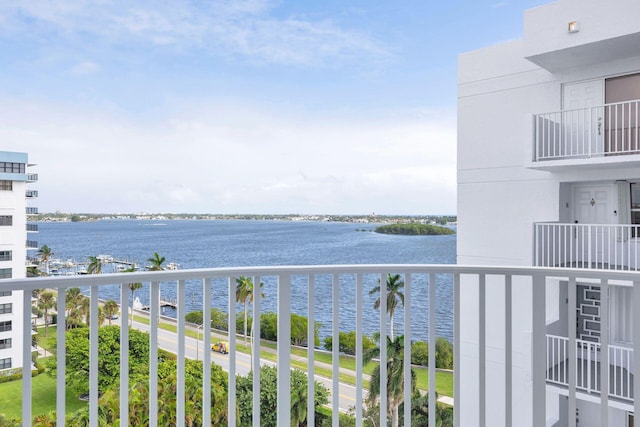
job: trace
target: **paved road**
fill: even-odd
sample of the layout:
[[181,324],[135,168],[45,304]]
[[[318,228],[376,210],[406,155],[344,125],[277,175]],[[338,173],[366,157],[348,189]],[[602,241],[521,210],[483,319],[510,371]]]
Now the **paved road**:
[[[348,384],[341,383],[339,391],[339,407],[340,411],[345,412],[356,404],[355,398],[356,392],[355,387]],[[160,348],[173,353],[177,353],[177,334],[173,332],[162,329],[158,329],[158,344]],[[195,339],[185,335],[185,353],[187,358],[194,359],[198,358],[202,359],[204,349],[202,340],[198,341],[199,346],[197,348]],[[250,355],[240,352],[236,352],[236,374],[245,376],[250,372],[251,360]],[[222,367],[223,370],[228,371],[229,365],[229,356],[211,351],[211,358],[212,362]],[[331,397],[332,384],[332,380],[322,376],[316,375],[315,379],[326,387],[330,392]],[[142,331],[149,332],[149,325],[134,321],[133,327]],[[261,359],[261,365],[268,365],[275,366],[275,363],[269,360]]]

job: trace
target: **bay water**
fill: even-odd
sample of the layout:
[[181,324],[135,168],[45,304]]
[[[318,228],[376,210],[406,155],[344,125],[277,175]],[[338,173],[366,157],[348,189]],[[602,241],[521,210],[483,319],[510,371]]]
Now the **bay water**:
[[[456,236],[407,236],[379,234],[372,231],[377,224],[366,224],[334,222],[240,220],[102,220],[90,222],[43,222],[39,224],[38,245],[49,245],[56,259],[86,262],[88,256],[106,255],[135,262],[143,268],[155,251],[166,258],[165,265],[171,262],[179,264],[180,269],[222,267],[255,266],[351,264],[455,264],[456,252]],[[412,310],[411,331],[413,340],[428,340],[428,287],[424,276],[412,280]],[[453,290],[451,277],[439,274],[436,278],[437,288],[437,334],[451,340],[453,335]],[[321,323],[320,338],[330,335],[332,330],[331,299],[331,276],[316,281],[314,306],[317,320]],[[354,330],[355,289],[352,280],[340,278],[340,330],[345,331]],[[377,296],[369,294],[369,290],[377,284],[377,277],[365,277],[363,293],[365,299],[363,316],[365,333],[370,334],[379,329],[379,311],[372,308]],[[292,311],[305,316],[307,309],[306,284],[294,279],[292,283]],[[202,310],[202,281],[187,282],[187,310]],[[263,312],[276,310],[276,283],[272,278],[263,278],[265,299],[260,303]],[[225,286],[214,283],[213,306],[226,311],[228,296]],[[176,294],[175,283],[162,283],[161,288],[162,299],[174,299]],[[101,287],[100,297],[118,299],[118,286]],[[394,315],[395,331],[403,330],[403,312],[400,306]],[[149,301],[148,283],[136,293],[144,305]],[[164,314],[175,317],[175,312],[169,308]],[[238,305],[238,313],[243,307]]]

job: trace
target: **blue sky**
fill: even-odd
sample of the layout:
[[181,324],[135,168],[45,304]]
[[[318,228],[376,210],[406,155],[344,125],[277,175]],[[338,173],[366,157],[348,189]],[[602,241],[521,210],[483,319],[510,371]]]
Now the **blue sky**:
[[522,11],[545,2],[529,0],[508,2],[484,1],[277,1],[257,0],[223,1],[21,0],[0,2],[0,150],[28,152],[40,176],[38,205],[41,211],[110,212],[307,213],[455,214],[456,63],[458,54],[522,36]]

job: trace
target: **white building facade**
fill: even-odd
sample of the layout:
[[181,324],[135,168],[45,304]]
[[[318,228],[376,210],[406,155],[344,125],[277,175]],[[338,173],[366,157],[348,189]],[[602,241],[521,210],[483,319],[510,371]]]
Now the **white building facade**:
[[[640,23],[640,2],[636,0],[560,0],[524,12],[524,37],[459,56],[458,120],[458,263],[474,265],[524,265],[594,269],[640,270]],[[531,282],[517,284],[514,278],[512,347],[513,351],[513,425],[530,426],[535,409],[532,394],[532,315],[535,310],[545,309],[547,352],[545,364],[546,388],[546,426],[600,426],[605,416],[610,426],[633,426],[633,382],[634,374],[632,293],[631,286],[603,286],[598,282],[546,283],[546,307],[533,306]],[[476,425],[479,409],[470,390],[477,390],[480,383],[486,382],[488,413],[503,413],[508,400],[494,395],[493,384],[504,381],[504,327],[492,327],[492,314],[498,320],[505,311],[504,286],[487,276],[487,334],[480,339],[472,322],[477,318],[478,294],[472,290],[463,293],[461,303],[462,320],[461,353],[461,395],[455,398],[467,408],[461,415],[461,425]],[[477,376],[479,339],[486,340],[486,379]],[[601,367],[609,365],[608,387],[601,384]],[[575,420],[568,396],[570,388],[575,387]],[[505,425],[501,418],[490,425]],[[609,406],[606,412],[601,411],[603,402]],[[610,390],[602,399],[602,388]],[[568,356],[576,359],[569,365]]]
[[[0,150],[0,278],[24,278],[26,274],[26,268],[27,250],[37,250],[37,242],[26,237],[37,231],[37,226],[31,224],[27,225],[27,218],[29,214],[37,213],[36,208],[27,205],[27,200],[37,197],[37,192],[27,189],[27,183],[37,180],[37,176],[26,172],[29,166],[27,153],[5,152]],[[0,293],[0,371],[10,372],[22,367],[23,341],[22,326],[23,320],[23,309],[31,310],[31,307],[23,307],[23,297],[22,292],[13,290]]]

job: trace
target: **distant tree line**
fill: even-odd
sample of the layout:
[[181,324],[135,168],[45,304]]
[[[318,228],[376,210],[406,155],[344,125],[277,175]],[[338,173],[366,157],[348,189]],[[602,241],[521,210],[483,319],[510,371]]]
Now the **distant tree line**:
[[455,231],[450,228],[428,224],[409,223],[407,224],[392,224],[376,227],[374,231],[378,233],[387,234],[412,235],[444,235],[455,234]]

